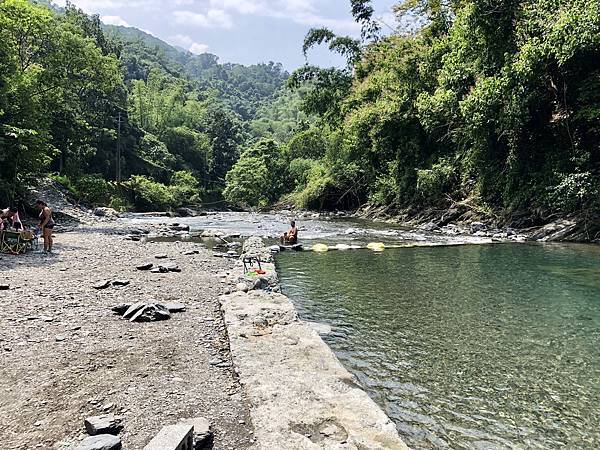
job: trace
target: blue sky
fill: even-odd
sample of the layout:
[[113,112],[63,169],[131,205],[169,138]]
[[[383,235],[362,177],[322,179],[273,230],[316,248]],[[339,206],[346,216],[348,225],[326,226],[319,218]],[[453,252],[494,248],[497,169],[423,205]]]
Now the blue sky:
[[[291,70],[305,63],[301,50],[303,37],[310,28],[326,26],[340,34],[358,36],[360,31],[350,15],[349,0],[71,0],[87,13],[98,13],[105,23],[136,27],[170,43],[187,49],[195,53],[210,52],[220,57],[221,62],[234,62],[246,64],[273,61],[282,63],[286,69]],[[374,0],[376,16],[393,26],[394,22],[391,8],[399,0]],[[339,65],[341,61],[323,48],[310,53],[309,63],[322,65]],[[59,5],[65,0],[54,0]]]

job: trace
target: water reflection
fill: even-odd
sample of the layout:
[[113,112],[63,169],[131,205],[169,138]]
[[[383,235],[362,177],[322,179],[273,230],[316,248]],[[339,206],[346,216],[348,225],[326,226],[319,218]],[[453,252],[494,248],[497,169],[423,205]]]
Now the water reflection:
[[279,255],[278,262],[284,292],[292,298],[305,318],[331,324],[334,332],[324,338],[347,368],[357,375],[363,386],[394,420],[409,445],[415,448],[600,448],[600,280],[597,247],[583,246],[501,245],[387,250],[380,254],[364,251],[321,254],[304,253]]

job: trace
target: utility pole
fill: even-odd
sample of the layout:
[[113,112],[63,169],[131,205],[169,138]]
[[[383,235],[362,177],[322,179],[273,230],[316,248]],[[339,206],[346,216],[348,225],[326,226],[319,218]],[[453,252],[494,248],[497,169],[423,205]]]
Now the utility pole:
[[121,111],[119,111],[118,114],[118,118],[117,141],[116,164],[116,179],[117,183],[121,183],[121,149],[120,145],[121,123],[122,123],[121,116]]

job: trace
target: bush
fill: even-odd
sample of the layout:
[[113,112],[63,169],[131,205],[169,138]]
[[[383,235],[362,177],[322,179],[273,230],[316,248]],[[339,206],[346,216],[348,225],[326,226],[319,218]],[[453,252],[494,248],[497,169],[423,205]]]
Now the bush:
[[60,175],[56,174],[57,175],[50,175],[50,178],[55,181],[61,185],[71,193],[74,197],[78,198],[81,196],[80,195],[76,188],[74,184],[68,176],[64,175]]
[[444,193],[449,192],[455,177],[455,169],[445,160],[441,160],[437,163],[432,165],[431,169],[423,169],[417,170],[417,176],[416,191],[419,200],[423,202],[433,204],[441,201]]
[[307,173],[306,186],[301,190],[290,195],[290,199],[297,207],[302,208],[320,209],[324,196],[333,185],[333,181],[326,167],[320,162],[315,161],[313,165]]
[[231,203],[247,206],[265,206],[279,199],[284,190],[284,182],[287,177],[285,160],[274,140],[261,140],[253,146],[247,149],[226,176],[226,187],[223,193],[224,198]]
[[566,212],[575,212],[588,209],[589,210],[600,211],[600,181],[589,172],[563,175],[559,184],[551,188],[549,198],[551,207]]
[[82,200],[94,206],[109,204],[113,195],[114,190],[111,184],[100,175],[96,174],[92,174],[90,175],[84,175],[77,179],[74,184],[80,200]]
[[296,190],[302,190],[306,185],[308,181],[308,177],[310,170],[319,163],[313,159],[297,158],[291,161],[289,168],[289,177],[291,182],[296,188]]
[[174,173],[171,179],[171,184],[170,188],[172,193],[174,202],[176,207],[199,203],[201,198],[201,190],[197,179],[193,176],[191,172],[185,171],[179,171]]
[[134,206],[140,211],[167,210],[173,207],[174,201],[173,195],[170,189],[163,184],[159,183],[148,177],[139,175],[133,175],[124,185],[130,190]]

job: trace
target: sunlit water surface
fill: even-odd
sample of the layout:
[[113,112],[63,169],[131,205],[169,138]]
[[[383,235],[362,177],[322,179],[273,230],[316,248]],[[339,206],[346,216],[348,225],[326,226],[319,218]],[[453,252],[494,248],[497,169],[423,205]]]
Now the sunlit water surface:
[[413,448],[600,448],[600,251],[595,246],[482,245],[476,246],[398,249],[377,253],[367,251],[316,253],[282,253],[277,261],[284,292],[294,301],[304,319],[332,324],[333,332],[324,338],[347,368],[356,375],[365,389],[395,422],[405,441]]

